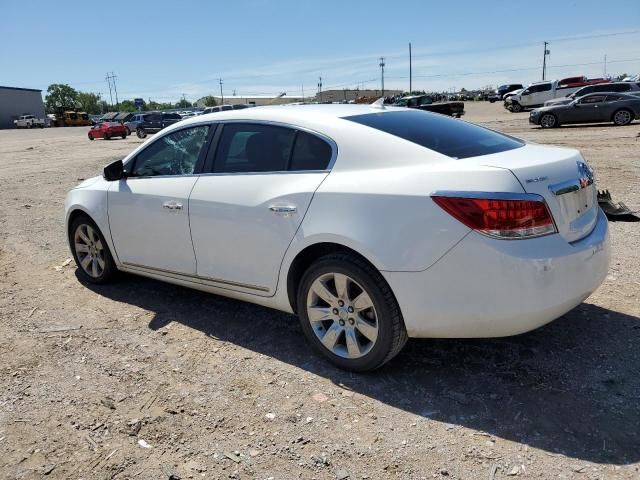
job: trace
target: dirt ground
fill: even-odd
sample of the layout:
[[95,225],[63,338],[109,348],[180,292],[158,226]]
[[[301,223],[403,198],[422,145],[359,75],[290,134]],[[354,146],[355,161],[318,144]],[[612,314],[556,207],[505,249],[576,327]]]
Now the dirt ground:
[[[403,352],[380,371],[357,376],[337,370],[309,351],[294,317],[271,310],[138,277],[125,275],[117,284],[98,288],[79,282],[66,243],[63,222],[64,193],[81,180],[98,174],[107,162],[122,157],[141,142],[136,138],[88,142],[85,127],[0,132],[0,478],[127,479],[229,478],[234,479],[433,479],[573,478],[580,479],[640,478],[640,223],[611,223],[613,259],[606,283],[583,304],[548,326],[521,336],[492,340],[411,340]],[[597,183],[632,208],[640,210],[640,123],[625,127],[583,126],[544,131],[527,125],[527,114],[509,114],[500,104],[468,103],[466,119],[536,142],[578,147],[596,171]]]

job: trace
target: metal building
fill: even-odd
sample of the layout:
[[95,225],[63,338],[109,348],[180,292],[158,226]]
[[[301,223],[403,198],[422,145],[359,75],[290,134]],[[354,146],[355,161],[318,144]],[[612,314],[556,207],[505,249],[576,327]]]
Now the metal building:
[[32,114],[39,118],[46,118],[44,105],[41,93],[41,90],[35,89],[11,87],[0,86],[0,129],[14,128],[13,121],[22,115]]

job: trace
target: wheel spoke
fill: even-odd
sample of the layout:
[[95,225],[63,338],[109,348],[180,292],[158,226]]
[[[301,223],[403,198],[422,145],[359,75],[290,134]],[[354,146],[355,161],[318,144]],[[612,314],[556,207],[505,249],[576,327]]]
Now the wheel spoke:
[[345,330],[345,334],[347,350],[350,356],[355,357],[359,357],[361,354],[361,349],[357,338],[355,334],[355,330],[350,329]]
[[89,244],[92,242],[91,241],[87,235],[83,230],[83,227],[85,226],[78,227],[77,234],[84,243],[85,241],[85,244]]
[[94,277],[98,277],[99,275],[98,268],[98,264],[97,259],[95,256],[92,260],[92,265],[91,272]]
[[89,265],[91,262],[91,258],[89,255],[85,255],[84,258],[81,259],[81,265],[84,270],[88,272]]
[[89,226],[87,226],[87,233],[92,243],[94,243],[96,242],[96,238],[95,231]]
[[315,294],[327,303],[333,306],[338,300],[326,287],[318,278],[312,285],[311,289]]
[[347,285],[348,277],[342,274],[336,273],[334,276],[334,281],[336,289],[337,297],[343,300],[348,300],[348,292]]
[[363,290],[352,302],[353,307],[356,312],[360,312],[369,308],[373,306],[371,299],[368,294]]
[[77,253],[87,253],[89,252],[89,248],[86,244],[82,243],[75,243],[75,249]]
[[326,332],[322,338],[321,341],[326,348],[333,351],[341,332],[344,330],[338,323],[334,323]]
[[332,309],[329,307],[322,307],[314,306],[308,308],[308,316],[310,321],[315,323],[332,319]]
[[378,333],[378,329],[376,327],[360,316],[357,316],[356,321],[355,328],[365,337],[372,342],[376,341]]
[[98,238],[95,245],[97,250],[102,251],[103,249],[103,247],[100,239]]
[[105,263],[103,259],[99,257],[97,257],[98,266],[99,266],[101,271],[103,271],[105,267]]

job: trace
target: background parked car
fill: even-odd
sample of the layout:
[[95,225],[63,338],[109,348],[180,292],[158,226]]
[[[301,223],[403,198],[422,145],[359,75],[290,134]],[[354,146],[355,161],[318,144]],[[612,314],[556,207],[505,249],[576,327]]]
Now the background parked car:
[[103,138],[104,140],[108,140],[114,137],[120,136],[124,140],[127,136],[127,131],[125,126],[120,123],[116,122],[102,122],[94,126],[89,130],[88,135],[89,140],[93,140],[96,138]]
[[640,117],[640,98],[635,96],[617,93],[597,93],[584,96],[568,104],[547,106],[531,111],[528,122],[539,125],[543,128],[553,128],[564,124],[610,122],[620,126],[629,124],[635,119]]
[[506,84],[500,86],[489,94],[487,99],[491,103],[498,101],[503,100],[505,95],[516,90],[522,89],[524,88],[522,84]]
[[13,122],[16,128],[29,128],[29,129],[34,127],[43,128],[46,126],[46,120],[43,118],[36,118],[35,115],[28,114],[21,116]]
[[556,98],[545,102],[544,106],[567,104],[588,94],[595,93],[608,92],[623,93],[640,92],[640,83],[630,82],[616,82],[612,83],[591,85],[583,87],[571,94],[565,97]]
[[442,102],[434,103],[433,98],[428,95],[418,95],[414,96],[408,96],[398,99],[394,105],[397,106],[407,107],[442,114],[459,118],[465,113],[464,108],[464,103],[460,101]]
[[131,118],[124,122],[124,124],[127,129],[128,134],[132,134],[131,133],[136,131],[138,126],[144,121],[144,114],[134,114]]
[[183,119],[178,113],[162,113],[158,112],[156,113],[151,113],[143,115],[143,120],[136,128],[136,133],[139,138],[145,138],[148,134],[155,133]]

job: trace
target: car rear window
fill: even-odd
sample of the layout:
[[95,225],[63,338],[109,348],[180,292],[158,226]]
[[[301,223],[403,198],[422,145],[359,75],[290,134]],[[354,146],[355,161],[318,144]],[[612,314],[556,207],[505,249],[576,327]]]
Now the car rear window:
[[524,142],[509,136],[466,122],[439,114],[414,110],[405,111],[373,113],[344,117],[345,119],[391,134],[447,156],[457,159],[493,154],[518,148],[523,146]]

